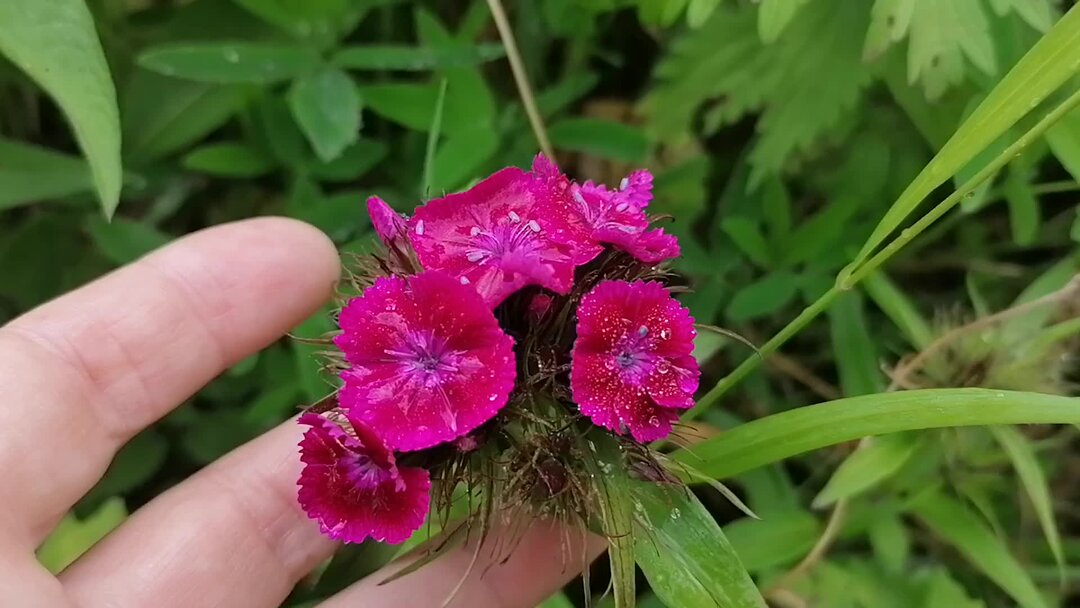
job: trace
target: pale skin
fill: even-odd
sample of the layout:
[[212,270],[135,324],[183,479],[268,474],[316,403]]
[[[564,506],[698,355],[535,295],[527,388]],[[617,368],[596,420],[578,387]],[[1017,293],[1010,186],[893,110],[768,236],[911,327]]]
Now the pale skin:
[[[299,470],[296,445],[303,430],[288,422],[241,447],[150,502],[57,577],[37,563],[33,552],[71,506],[101,478],[115,452],[132,436],[170,411],[225,369],[280,338],[329,298],[340,269],[333,245],[317,229],[289,219],[263,218],[220,226],[190,235],[92,283],[29,312],[0,328],[0,466],[4,499],[0,500],[0,605],[24,608],[81,606],[117,608],[278,607],[296,583],[330,555],[336,547],[296,505],[295,484]],[[536,523],[507,563],[475,567],[450,605],[480,608],[532,608],[580,570],[582,546],[564,550],[564,535],[551,524]],[[380,608],[440,606],[466,573],[473,551],[463,548],[415,573],[382,586],[385,571],[352,585],[322,606]],[[594,556],[604,543],[591,538],[584,552]]]

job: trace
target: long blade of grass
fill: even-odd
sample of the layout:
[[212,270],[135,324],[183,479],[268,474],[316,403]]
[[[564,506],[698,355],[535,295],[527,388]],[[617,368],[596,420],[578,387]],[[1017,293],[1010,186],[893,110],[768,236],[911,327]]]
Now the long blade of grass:
[[446,78],[442,78],[440,84],[434,112],[426,146],[421,195],[426,198],[430,193],[434,164],[435,155],[440,135],[448,82]]

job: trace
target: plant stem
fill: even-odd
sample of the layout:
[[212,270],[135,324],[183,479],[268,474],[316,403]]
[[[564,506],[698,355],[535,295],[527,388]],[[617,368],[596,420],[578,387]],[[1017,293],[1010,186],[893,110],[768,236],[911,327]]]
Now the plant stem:
[[1049,128],[1080,103],[1080,90],[1077,90],[1061,104],[1047,114],[1035,125],[948,197],[933,208],[911,226],[902,230],[899,236],[864,263],[846,274],[842,271],[835,285],[806,308],[793,320],[759,349],[759,353],[745,360],[704,395],[693,408],[684,415],[684,419],[689,420],[696,418],[759,365],[761,361],[775,351],[825,310],[841,293],[852,288],[883,264],[900,249],[931,225],[982,183],[987,180],[1041,136]]
[[516,85],[531,126],[542,151],[548,158],[554,159],[554,152],[546,131],[543,121],[536,104],[534,95],[511,27],[505,11],[500,0],[486,0],[492,14],[501,39],[506,51]]
[[441,82],[426,147],[421,196],[425,198],[430,194],[435,152],[440,134],[448,81],[444,77]]

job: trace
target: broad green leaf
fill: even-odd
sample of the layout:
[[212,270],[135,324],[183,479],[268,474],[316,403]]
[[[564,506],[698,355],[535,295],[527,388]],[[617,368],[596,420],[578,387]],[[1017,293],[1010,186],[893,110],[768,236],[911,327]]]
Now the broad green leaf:
[[431,182],[431,194],[450,192],[463,185],[478,174],[481,167],[494,156],[498,149],[499,140],[498,133],[491,129],[477,129],[472,131],[458,133],[446,138],[435,154]]
[[121,121],[123,133],[125,159],[131,164],[145,164],[168,155],[198,141],[224,124],[247,102],[248,96],[240,86],[208,84],[170,78],[144,69],[137,69],[127,81],[121,94]]
[[593,118],[568,118],[551,125],[549,129],[552,143],[558,148],[580,152],[604,158],[631,163],[644,162],[649,150],[650,144],[644,133],[639,129],[627,124],[610,120]]
[[1001,135],[1074,75],[1080,58],[1080,9],[1074,6],[1004,77],[901,195],[878,224],[849,268],[862,264],[929,194],[972,160],[978,153]]
[[1008,455],[1036,514],[1051,551],[1059,567],[1064,573],[1065,561],[1061,540],[1054,513],[1051,495],[1046,476],[1037,458],[1033,447],[1027,437],[1015,428],[1007,426],[993,426],[989,428],[996,439]]
[[877,514],[867,531],[868,537],[877,559],[885,569],[893,573],[900,574],[905,570],[911,551],[911,540],[909,532],[903,521],[895,514]]
[[838,501],[855,496],[885,481],[901,469],[916,452],[920,444],[919,435],[914,433],[898,433],[876,437],[866,445],[856,450],[843,462],[813,501],[814,508],[822,508]]
[[426,143],[420,193],[422,198],[429,198],[431,194],[431,188],[432,174],[435,162],[435,153],[442,131],[442,122],[445,104],[448,81],[444,78],[440,83],[439,92],[436,102]]
[[790,302],[796,295],[798,286],[795,275],[786,271],[775,271],[744,287],[736,293],[725,311],[729,319],[734,322],[739,322],[767,316],[777,311]]
[[997,74],[997,63],[988,21],[980,0],[938,0],[931,2],[915,2],[910,28],[908,60],[908,82],[922,81],[928,99],[934,100],[940,97],[946,89],[962,81],[964,74],[964,58],[988,75]]
[[536,99],[538,109],[544,118],[548,118],[564,109],[590,92],[596,85],[599,79],[593,72],[586,72],[570,76],[547,88],[538,92]]
[[115,217],[109,222],[98,216],[92,216],[87,223],[87,230],[98,249],[115,264],[122,265],[129,263],[167,243],[171,238],[150,225],[120,217]]
[[1000,424],[1070,424],[1080,422],[1080,399],[1024,392],[962,388],[913,390],[848,398],[789,410],[752,421],[696,444],[692,448],[675,452],[674,459],[686,462],[717,479],[723,479],[751,469],[815,449],[864,437],[919,429]]
[[255,108],[253,119],[253,127],[248,135],[259,148],[268,150],[276,159],[291,167],[305,166],[311,162],[310,146],[295,120],[285,100],[277,96],[264,98]]
[[875,0],[871,13],[871,20],[867,33],[863,54],[865,60],[872,61],[878,58],[890,46],[907,36],[912,17],[917,0]]
[[1080,182],[1080,107],[1068,113],[1055,125],[1048,129],[1045,136],[1051,150],[1062,165],[1076,181]]
[[318,66],[318,56],[313,49],[307,47],[256,43],[199,43],[195,44],[171,44],[147,49],[138,56],[138,65],[167,76],[209,83],[245,83],[268,84],[291,79],[308,73]]
[[320,181],[335,182],[353,182],[372,169],[385,158],[388,152],[388,146],[381,141],[372,139],[361,139],[344,150],[338,158],[328,163],[318,161],[310,163],[307,168],[311,175]]
[[[722,0],[689,0],[689,4],[687,7],[687,24],[692,28],[697,28],[702,26],[708,19],[720,4]],[[668,2],[668,4],[679,4],[676,2]]]
[[924,608],[985,608],[985,604],[981,601],[970,598],[963,586],[953,579],[945,568],[937,568],[931,575],[927,585],[926,593],[923,604]]
[[918,310],[915,305],[888,277],[883,271],[868,274],[861,284],[862,288],[874,302],[902,332],[910,344],[918,350],[925,348],[933,339],[933,331],[929,323]]
[[766,515],[760,520],[742,518],[726,526],[727,536],[746,569],[756,572],[793,564],[806,555],[811,549],[821,534],[821,524],[814,516],[800,508],[793,508],[789,510],[777,510]]
[[340,70],[328,66],[317,71],[301,77],[294,82],[288,94],[288,102],[293,115],[319,158],[324,162],[329,162],[339,157],[347,147],[358,140],[361,117],[361,101],[356,87],[351,78]]
[[639,531],[636,535],[636,558],[654,593],[668,608],[695,608],[713,606],[728,608],[765,608],[765,603],[734,548],[709,511],[686,489],[638,482],[634,484],[633,496],[636,501]]
[[1014,11],[1025,21],[1035,29],[1044,32],[1051,28],[1053,21],[1053,11],[1051,0],[990,0],[990,5],[998,15],[1005,15],[1010,9]]
[[794,17],[801,7],[808,0],[761,0],[759,9],[758,26],[759,34],[764,42],[771,43],[779,37],[783,30]]
[[4,0],[0,5],[0,53],[21,69],[54,99],[70,123],[80,146],[89,164],[96,192],[106,216],[111,216],[118,204],[122,182],[120,127],[116,93],[106,60],[96,33],[92,16],[83,0]]
[[123,499],[114,498],[103,503],[94,514],[84,520],[79,520],[71,514],[67,515],[52,531],[37,551],[38,561],[51,572],[58,573],[74,561],[125,520],[128,514]]
[[879,392],[885,389],[877,347],[866,323],[862,298],[858,292],[851,291],[840,296],[829,310],[830,332],[833,349],[836,358],[842,392],[846,397]]
[[504,50],[501,44],[486,43],[478,45],[436,49],[427,47],[415,47],[396,45],[364,45],[346,46],[340,49],[333,55],[332,64],[345,69],[419,71],[457,67],[466,67],[498,59],[504,56]]
[[1023,567],[987,526],[961,503],[938,491],[929,491],[920,496],[909,506],[912,513],[939,537],[954,546],[972,564],[1003,589],[1024,608],[1046,608],[1047,605]]
[[300,38],[326,39],[331,37],[338,31],[347,31],[360,14],[370,6],[377,5],[379,2],[351,2],[347,0],[232,0],[268,23],[276,26]]
[[11,140],[0,139],[0,210],[26,204],[59,198],[90,191],[93,187],[91,172],[84,160],[28,144]]
[[725,218],[721,221],[721,227],[724,232],[749,259],[760,267],[768,267],[770,263],[770,257],[769,246],[758,222],[744,217],[733,216]]
[[232,177],[255,177],[266,173],[273,169],[275,162],[258,150],[239,142],[222,142],[207,145],[194,149],[183,157],[182,164],[185,168],[213,175]]

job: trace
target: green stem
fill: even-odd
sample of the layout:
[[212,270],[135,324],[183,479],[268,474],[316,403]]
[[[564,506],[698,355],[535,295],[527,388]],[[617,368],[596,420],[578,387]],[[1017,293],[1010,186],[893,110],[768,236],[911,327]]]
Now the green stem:
[[903,229],[898,237],[860,266],[846,273],[842,272],[835,285],[806,308],[793,320],[759,349],[757,354],[747,358],[734,370],[722,379],[698,401],[695,407],[684,414],[683,420],[692,420],[698,417],[759,365],[764,360],[819,315],[843,292],[852,288],[883,264],[894,254],[987,180],[1041,136],[1050,127],[1080,103],[1080,89],[1053,110],[1044,116],[1041,120],[959,188],[908,228]]
[[421,197],[426,199],[430,194],[435,154],[440,134],[446,94],[448,85],[447,79],[443,78],[441,81],[429,135],[427,140],[423,173]]

